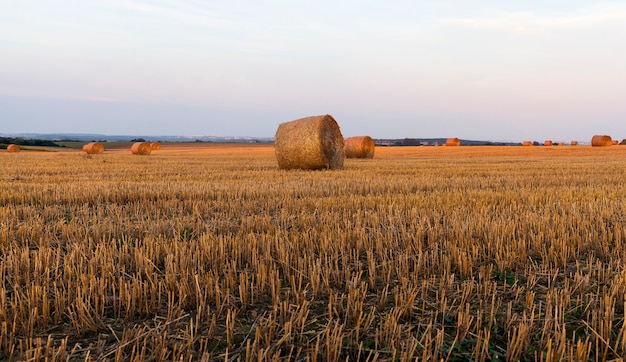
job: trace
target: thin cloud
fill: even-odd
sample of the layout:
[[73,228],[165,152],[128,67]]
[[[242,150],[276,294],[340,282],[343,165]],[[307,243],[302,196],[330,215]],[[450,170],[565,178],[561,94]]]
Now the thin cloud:
[[165,3],[168,5],[155,5],[140,1],[130,0],[108,0],[106,3],[114,8],[127,10],[151,16],[158,16],[170,19],[187,24],[199,25],[207,27],[217,27],[230,26],[232,22],[225,19],[223,15],[216,11],[212,11],[206,7],[191,5],[176,1]]
[[509,11],[495,10],[489,11],[482,16],[470,17],[452,17],[441,19],[440,24],[447,26],[456,26],[480,29],[499,31],[521,36],[533,36],[547,33],[558,30],[572,30],[581,29],[614,22],[622,22],[626,21],[626,7],[622,6],[608,7],[567,14],[555,15],[546,15],[535,12],[523,11]]

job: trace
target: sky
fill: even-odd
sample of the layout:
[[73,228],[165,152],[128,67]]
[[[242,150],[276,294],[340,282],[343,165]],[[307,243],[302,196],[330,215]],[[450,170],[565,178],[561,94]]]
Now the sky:
[[337,121],[344,137],[368,135],[374,138],[411,138],[456,137],[464,139],[504,141],[538,140],[587,141],[595,134],[607,134],[618,140],[626,137],[626,1],[540,0],[513,1],[489,0],[319,0],[315,1],[279,0],[171,0],[0,0],[0,134],[33,133],[92,133],[114,135],[192,135],[273,137],[280,123],[312,115],[331,114]]

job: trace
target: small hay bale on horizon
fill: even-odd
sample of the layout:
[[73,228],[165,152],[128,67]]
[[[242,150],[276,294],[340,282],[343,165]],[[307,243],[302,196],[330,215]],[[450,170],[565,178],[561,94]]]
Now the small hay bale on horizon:
[[85,144],[82,148],[82,152],[84,152],[88,154],[99,154],[104,152],[104,147],[102,143],[98,142],[92,142]]
[[548,140],[544,141],[544,146],[553,146],[553,144],[552,140]]
[[461,144],[461,142],[459,138],[448,138],[446,141],[445,146],[460,146]]
[[132,145],[131,150],[132,154],[135,155],[150,155],[151,151],[151,148],[149,143],[145,142],[137,142]]
[[150,143],[150,146],[151,150],[160,150],[161,146],[162,145],[158,142],[154,142]]
[[15,153],[20,152],[20,147],[18,145],[14,144],[9,144],[6,149],[8,153]]
[[531,141],[523,141],[522,144],[522,146],[529,147],[529,146],[533,146],[533,142]]
[[618,143],[619,145],[618,140],[612,140],[612,145],[618,145]]
[[375,143],[373,139],[369,136],[353,136],[355,137],[350,137],[344,140],[344,153],[347,158],[368,158],[370,159],[374,157],[375,149]]
[[571,147],[572,146],[576,146],[578,145],[578,141],[574,140],[570,142]]
[[311,170],[322,169],[342,169],[344,160],[344,140],[337,122],[330,114],[307,117],[280,124],[276,132],[274,144],[276,157],[280,169],[307,169]]
[[606,135],[594,135],[592,138],[591,143],[592,147],[603,147],[610,146],[613,144],[612,139],[610,136]]

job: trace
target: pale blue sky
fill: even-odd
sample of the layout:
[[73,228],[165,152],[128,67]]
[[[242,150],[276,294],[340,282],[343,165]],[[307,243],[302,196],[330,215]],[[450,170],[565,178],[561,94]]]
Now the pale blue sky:
[[0,133],[94,133],[136,135],[204,135],[272,137],[279,123],[306,116],[329,113],[336,118],[345,136],[370,135],[375,138],[433,137],[458,137],[467,139],[585,141],[595,134],[608,134],[620,140],[626,136],[626,1],[474,1],[470,0],[392,1],[284,1],[0,0]]

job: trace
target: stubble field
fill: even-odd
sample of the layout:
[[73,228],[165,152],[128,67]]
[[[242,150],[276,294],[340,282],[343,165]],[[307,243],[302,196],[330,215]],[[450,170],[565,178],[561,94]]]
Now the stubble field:
[[134,156],[122,148],[87,157],[76,151],[0,153],[0,360],[195,360],[248,361],[415,360],[612,360],[626,356],[625,296],[626,292],[626,147],[377,147],[374,160],[346,160],[342,171],[278,171],[272,145],[193,145],[164,145],[150,156]]

